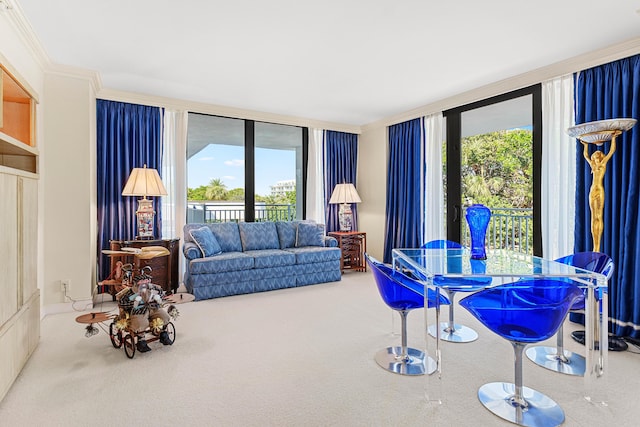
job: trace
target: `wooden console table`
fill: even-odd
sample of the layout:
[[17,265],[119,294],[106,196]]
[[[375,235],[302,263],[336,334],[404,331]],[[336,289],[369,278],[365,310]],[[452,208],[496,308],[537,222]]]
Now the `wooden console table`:
[[366,272],[366,261],[364,255],[366,251],[366,233],[357,231],[339,231],[335,232],[329,232],[328,235],[337,239],[338,245],[342,252],[341,263],[341,273],[346,269],[350,269],[362,272]]
[[[160,286],[166,291],[175,292],[179,286],[179,274],[178,270],[179,250],[179,245],[180,239],[175,238],[173,239],[143,240],[134,240],[120,241],[114,240],[110,241],[110,249],[113,251],[120,251],[123,247],[140,248],[154,246],[161,246],[169,249],[169,255],[150,259],[139,259],[137,267],[140,268],[147,266],[151,267],[152,282]],[[117,261],[130,262],[123,260],[117,256],[110,256],[111,272],[115,269]]]

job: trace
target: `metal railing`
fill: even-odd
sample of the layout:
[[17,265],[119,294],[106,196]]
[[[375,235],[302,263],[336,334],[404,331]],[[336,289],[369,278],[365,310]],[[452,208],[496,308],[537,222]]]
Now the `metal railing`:
[[[503,248],[525,253],[533,253],[533,225],[532,208],[490,208],[492,213],[487,233],[487,248]],[[245,208],[244,203],[220,202],[209,202],[189,201],[187,211],[187,223],[240,222],[244,221]],[[290,221],[296,219],[296,206],[292,204],[269,204],[258,202],[255,207],[255,221]],[[471,245],[467,221],[463,221],[463,232],[462,243],[467,246]]]
[[[226,222],[243,222],[245,219],[245,207],[244,203],[237,203],[203,202],[189,201],[187,205],[187,223],[203,223]],[[255,206],[255,222],[272,221],[290,221],[296,219],[296,206],[292,204],[269,204],[258,202]]]
[[[486,244],[488,248],[501,249],[508,249],[519,252],[533,254],[533,217],[531,208],[491,208],[491,219],[488,227]],[[463,233],[463,244],[469,247],[470,241],[469,228],[467,222],[464,220]]]

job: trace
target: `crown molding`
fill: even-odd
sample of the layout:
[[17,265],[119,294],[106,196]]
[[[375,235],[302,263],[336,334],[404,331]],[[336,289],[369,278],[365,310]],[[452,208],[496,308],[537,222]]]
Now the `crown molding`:
[[38,65],[44,70],[48,68],[51,63],[49,58],[40,41],[37,37],[31,25],[26,18],[20,5],[16,2],[12,0],[2,0],[8,7],[3,13],[7,15],[9,21],[27,47],[33,54]]
[[361,130],[360,126],[314,120],[295,116],[291,116],[238,108],[163,97],[139,93],[135,93],[104,88],[97,92],[96,97],[102,99],[148,105],[178,110],[182,110],[197,113],[208,114],[233,118],[245,119],[280,124],[306,127],[360,134]]
[[61,76],[88,80],[96,93],[102,88],[102,81],[99,72],[72,66],[51,63],[46,70],[46,74],[52,74]]
[[505,79],[468,91],[389,117],[362,126],[363,133],[380,127],[384,127],[447,110],[532,85],[561,76],[573,73],[634,55],[640,53],[640,37],[601,49],[577,56],[515,76]]

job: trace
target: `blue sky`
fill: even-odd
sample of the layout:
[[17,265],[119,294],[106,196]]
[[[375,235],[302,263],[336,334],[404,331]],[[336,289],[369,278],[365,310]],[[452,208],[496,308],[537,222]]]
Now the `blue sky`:
[[[244,148],[238,146],[211,144],[187,161],[188,187],[193,189],[203,185],[207,185],[212,179],[221,178],[226,185],[228,190],[235,188],[244,188]],[[296,178],[295,150],[279,150],[256,148],[256,170],[255,174],[256,184],[256,194],[263,196],[270,195],[270,186],[274,185],[277,181],[292,180]]]

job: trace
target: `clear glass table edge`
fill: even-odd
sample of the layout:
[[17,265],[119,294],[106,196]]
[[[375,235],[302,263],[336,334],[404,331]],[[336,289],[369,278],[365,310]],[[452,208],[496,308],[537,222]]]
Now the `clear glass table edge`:
[[[455,272],[431,271],[416,262],[408,253],[428,254],[430,259],[441,259],[444,254],[453,254],[450,258],[470,261],[470,255],[467,249],[430,249],[400,248],[392,250],[393,268],[404,267],[423,276],[420,280],[425,286],[425,307],[428,307],[427,290],[430,288],[436,292],[436,310],[425,310],[425,328],[426,354],[435,356],[436,371],[427,377],[425,393],[429,402],[443,403],[442,388],[442,350],[440,346],[440,328],[434,328],[438,331],[435,341],[435,349],[431,352],[428,325],[432,323],[440,324],[440,310],[439,297],[441,289],[447,290],[446,281],[440,281],[437,285],[435,279],[439,277],[450,279],[461,278],[496,278],[513,280],[493,280],[487,287],[496,286],[523,278],[569,278],[583,285],[586,297],[585,310],[585,355],[587,371],[584,377],[584,386],[583,397],[590,402],[606,405],[607,398],[606,387],[607,378],[605,374],[608,363],[608,345],[599,346],[598,342],[608,342],[608,331],[606,319],[608,319],[607,302],[607,280],[603,275],[532,255],[502,249],[487,251],[487,259],[497,256],[520,261],[527,260],[537,264],[540,271],[514,270],[506,272],[492,271],[488,272]],[[435,311],[435,323],[429,319],[429,311]],[[456,291],[467,292],[462,287],[456,286]],[[474,287],[471,291],[476,291],[480,288]],[[432,381],[434,376],[438,381]]]

